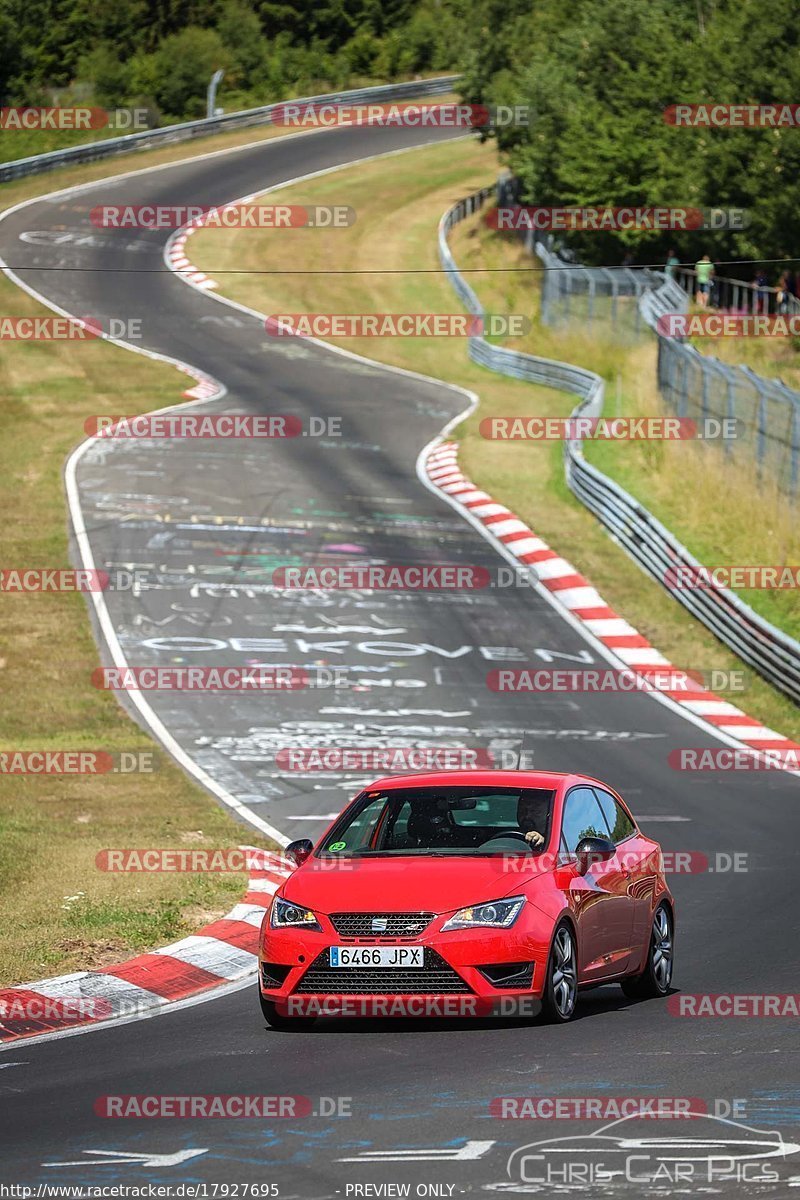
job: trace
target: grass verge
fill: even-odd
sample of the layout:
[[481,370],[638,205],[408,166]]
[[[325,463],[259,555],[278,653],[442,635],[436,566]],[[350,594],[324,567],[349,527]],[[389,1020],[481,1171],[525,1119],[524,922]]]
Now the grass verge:
[[[160,752],[155,752],[153,773],[56,776],[14,776],[0,772],[0,917],[4,929],[0,986],[74,970],[103,966],[185,935],[228,910],[244,890],[245,875],[111,875],[96,869],[96,854],[107,847],[230,847],[246,842],[270,844],[244,828]],[[0,371],[0,561],[4,567],[68,567],[66,514],[61,473],[66,456],[83,437],[83,422],[89,414],[118,414],[120,378],[125,380],[125,411],[134,414],[180,402],[188,380],[174,369],[100,341],[4,343]],[[12,595],[0,594],[0,752],[39,750],[153,751],[153,743],[125,714],[113,697],[90,686],[90,674],[98,659],[83,597],[72,594]],[[7,207],[69,186],[290,134],[293,130],[264,126],[136,153],[100,163],[59,170],[0,186],[0,206]],[[0,275],[0,312],[36,316],[48,311]]]
[[[782,494],[727,457],[714,443],[637,441],[631,442],[591,441],[585,447],[586,458],[630,491],[706,565],[800,563],[800,524]],[[611,328],[599,323],[554,329],[536,322],[530,334],[514,343],[517,349],[578,364],[599,373],[606,381],[606,414],[632,416],[671,415],[661,400],[656,383],[656,339],[648,335],[636,344],[620,341]],[[535,265],[516,239],[494,233],[477,217],[458,225],[449,239],[459,266],[488,272],[476,275],[479,292],[487,310],[530,312],[532,291],[538,311],[540,273],[529,271]],[[756,611],[794,637],[800,637],[800,611],[794,591],[741,590],[738,594]]]
[[[263,312],[458,312],[453,292],[438,268],[436,229],[441,214],[450,204],[493,177],[497,164],[493,149],[468,140],[426,149],[340,171],[304,185],[301,194],[311,203],[351,203],[359,219],[350,229],[314,232],[312,258],[292,234],[282,239],[261,230],[200,231],[192,241],[192,262],[210,274],[220,269],[220,292]],[[472,479],[515,511],[590,578],[607,599],[678,666],[699,669],[741,670],[741,663],[623,553],[565,487],[559,444],[487,442],[478,432],[479,421],[486,416],[566,415],[575,403],[567,395],[494,375],[469,361],[461,339],[344,339],[339,344],[380,361],[420,371],[478,391],[481,409],[459,429],[462,466]],[[451,239],[458,265],[481,272],[468,276],[489,310],[535,313],[538,301],[532,262],[519,243],[491,237],[478,219],[457,226]],[[609,408],[621,412],[654,375],[655,346],[614,347],[601,333],[590,341],[584,332],[559,336],[537,325],[522,348],[592,367],[612,381]],[[745,672],[746,693],[730,697],[767,724],[795,738],[800,737],[800,714],[795,706],[751,672]],[[292,268],[324,263],[327,270],[347,269],[350,274],[291,275]],[[683,466],[678,496],[701,486],[689,466]],[[300,200],[300,189],[289,187],[270,195],[290,203]],[[734,516],[717,533],[734,536],[739,526]],[[719,544],[719,552],[735,559],[734,546]],[[251,270],[268,267],[275,275],[254,275]],[[615,395],[617,375],[621,375],[619,398]],[[761,551],[777,552],[771,543]]]

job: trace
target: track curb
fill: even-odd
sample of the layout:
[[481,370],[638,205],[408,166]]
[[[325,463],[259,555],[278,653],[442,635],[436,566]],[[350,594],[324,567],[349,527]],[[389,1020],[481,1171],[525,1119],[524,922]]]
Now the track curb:
[[[610,607],[589,581],[568,561],[560,556],[517,515],[466,478],[458,465],[458,443],[445,440],[430,448],[421,466],[429,483],[449,504],[476,521],[525,567],[534,569],[540,585],[595,639],[618,661],[620,670],[647,676],[647,690],[658,691],[713,728],[713,732],[734,738],[751,751],[800,752],[800,744],[763,725],[731,703],[702,686],[666,658],[623,617]],[[662,686],[665,681],[679,686]]]
[[137,1019],[167,1010],[170,1005],[253,976],[257,959],[259,931],[271,897],[290,872],[290,865],[284,857],[257,847],[241,846],[250,863],[247,893],[226,915],[179,941],[112,966],[60,976],[0,990],[0,1046],[30,1038],[98,1025],[123,1018]]

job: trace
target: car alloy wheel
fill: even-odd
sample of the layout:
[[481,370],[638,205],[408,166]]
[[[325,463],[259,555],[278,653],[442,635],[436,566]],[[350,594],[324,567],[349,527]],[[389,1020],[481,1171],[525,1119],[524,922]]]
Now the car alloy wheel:
[[650,954],[652,963],[652,973],[660,994],[665,994],[669,988],[672,976],[673,955],[671,930],[669,916],[665,907],[661,905],[656,912],[653,925]]
[[577,961],[574,938],[571,927],[564,922],[557,929],[554,937],[543,1001],[543,1011],[546,1019],[558,1023],[570,1021],[574,1013],[577,997]]
[[673,972],[674,942],[672,917],[667,904],[661,903],[656,910],[651,930],[646,968],[638,975],[629,977],[620,982],[625,995],[632,999],[653,998],[662,997],[669,992]]

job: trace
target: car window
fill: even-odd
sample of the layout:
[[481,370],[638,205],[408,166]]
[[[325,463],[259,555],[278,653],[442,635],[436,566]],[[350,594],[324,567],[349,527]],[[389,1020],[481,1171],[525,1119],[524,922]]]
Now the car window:
[[368,847],[377,824],[387,806],[387,797],[383,795],[370,800],[357,813],[347,827],[347,837],[345,842],[334,830],[325,849],[330,851],[334,845],[340,850],[356,851]]
[[[445,784],[441,786],[398,788],[387,791],[376,790],[363,793],[348,812],[335,823],[318,853],[338,856],[394,854],[501,854],[509,852],[508,833],[538,832],[546,839],[554,793],[549,789],[455,785]],[[523,837],[514,839],[514,851],[526,854],[534,852]]]
[[474,808],[461,809],[453,808],[452,813],[453,822],[460,826],[499,826],[517,829],[517,811],[519,799],[518,792],[481,796],[476,799]]
[[412,812],[411,804],[407,801],[403,801],[399,806],[388,806],[385,828],[381,830],[380,842],[384,849],[398,849],[414,844],[408,829],[409,819]]
[[635,832],[635,826],[628,815],[611,794],[595,786],[594,790],[609,828],[611,840],[617,845]]
[[574,854],[579,843],[584,837],[610,837],[609,830],[597,799],[592,789],[588,787],[576,787],[570,791],[566,799],[562,822],[562,835],[569,853]]

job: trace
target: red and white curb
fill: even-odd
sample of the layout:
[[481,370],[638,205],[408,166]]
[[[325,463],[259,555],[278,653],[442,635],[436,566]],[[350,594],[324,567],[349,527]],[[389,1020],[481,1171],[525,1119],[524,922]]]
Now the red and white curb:
[[682,688],[658,687],[659,675],[684,674],[656,649],[632,625],[606,604],[601,595],[574,566],[555,552],[512,511],[475,486],[459,469],[457,443],[444,441],[433,447],[426,457],[423,469],[430,484],[456,508],[460,508],[482,524],[519,562],[534,569],[541,585],[563,607],[628,670],[652,672],[652,687],[710,726],[714,731],[737,741],[754,751],[781,751],[800,752],[799,744],[766,727],[734,705],[689,679]]
[[203,222],[202,218],[197,218],[177,231],[176,235],[170,240],[167,249],[167,260],[171,268],[179,275],[204,290],[212,290],[219,286],[216,282],[193,265],[187,256],[186,249],[187,240]]
[[288,861],[278,854],[252,847],[240,847],[247,852],[251,863],[247,894],[225,916],[180,941],[113,966],[56,977],[0,991],[0,1045],[28,1038],[100,1024],[105,1021],[152,1015],[156,1010],[252,975],[257,965],[259,929],[272,896],[290,872]]
[[[174,272],[204,291],[218,287],[217,283],[191,264],[186,255],[186,242],[188,238],[203,221],[195,220],[188,225],[181,228],[168,243],[166,250],[167,263]],[[220,394],[219,384],[214,379],[195,368],[182,364],[178,369],[197,380],[196,386],[182,392],[185,397],[197,400],[212,399]]]
[[179,371],[195,379],[197,383],[193,387],[186,390],[182,393],[183,396],[193,400],[209,400],[220,397],[225,394],[219,383],[212,377],[191,366],[182,364],[176,364]]

